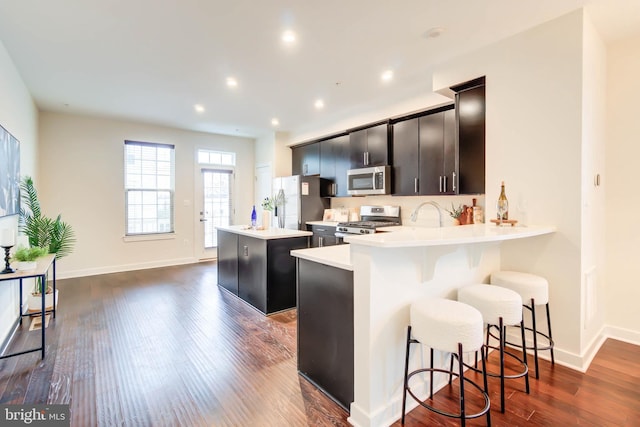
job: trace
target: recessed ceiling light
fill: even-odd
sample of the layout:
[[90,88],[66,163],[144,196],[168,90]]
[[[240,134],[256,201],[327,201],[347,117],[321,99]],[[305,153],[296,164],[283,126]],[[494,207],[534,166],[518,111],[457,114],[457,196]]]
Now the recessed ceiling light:
[[394,74],[392,70],[387,70],[383,72],[381,76],[382,81],[387,82],[391,81],[393,78],[393,74]]
[[271,120],[271,124],[274,126],[278,126],[279,124],[279,120],[276,118],[272,118]]
[[196,104],[195,106],[194,104],[194,108],[197,113],[203,113],[205,110],[204,106],[200,104]]
[[228,77],[226,80],[226,82],[227,86],[233,88],[238,86],[238,84],[237,80],[233,77]]
[[441,27],[434,27],[429,29],[424,33],[424,37],[428,39],[432,38],[436,38],[440,36],[445,32],[445,28]]
[[282,33],[282,41],[286,44],[291,44],[295,42],[296,40],[296,34],[291,30],[287,30]]
[[323,109],[325,105],[323,100],[321,99],[317,99],[314,104],[315,108],[318,109]]

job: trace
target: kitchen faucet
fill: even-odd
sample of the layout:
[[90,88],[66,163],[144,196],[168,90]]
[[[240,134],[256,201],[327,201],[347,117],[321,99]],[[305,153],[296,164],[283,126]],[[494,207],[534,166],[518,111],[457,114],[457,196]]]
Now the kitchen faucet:
[[442,227],[442,208],[434,201],[427,201],[420,204],[419,204],[413,212],[410,217],[411,222],[416,222],[419,210],[420,210],[422,206],[426,205],[430,205],[436,208],[436,209],[438,213],[439,223],[439,227]]

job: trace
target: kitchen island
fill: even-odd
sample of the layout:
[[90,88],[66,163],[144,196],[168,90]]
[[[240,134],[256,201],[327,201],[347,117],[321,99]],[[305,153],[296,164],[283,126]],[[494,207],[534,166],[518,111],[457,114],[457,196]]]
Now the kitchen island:
[[296,271],[295,260],[290,254],[291,250],[306,248],[309,246],[309,237],[313,233],[305,231],[272,228],[260,230],[251,228],[245,225],[217,227],[218,247],[218,285],[242,299],[264,314],[271,314],[296,306]]
[[314,384],[341,406],[348,410],[353,398],[354,360],[353,355],[354,346],[353,307],[353,276],[349,260],[349,244],[291,251],[291,254],[297,258],[297,309],[297,364],[298,372]]
[[[464,226],[436,228],[404,227],[388,227],[387,232],[344,238],[349,243],[349,265],[353,272],[354,387],[349,420],[355,426],[387,426],[399,419],[401,414],[406,333],[409,322],[409,307],[412,302],[423,296],[432,296],[457,299],[457,288],[474,283],[487,283],[491,272],[500,269],[500,243],[508,240],[528,238],[535,239],[550,239],[555,227],[538,226],[520,227],[499,227],[488,223]],[[429,354],[414,351],[411,358],[411,369],[417,367]],[[334,262],[335,257],[318,252],[316,262]],[[428,383],[411,388],[417,393],[427,390]],[[447,363],[441,355],[437,355],[436,363]]]

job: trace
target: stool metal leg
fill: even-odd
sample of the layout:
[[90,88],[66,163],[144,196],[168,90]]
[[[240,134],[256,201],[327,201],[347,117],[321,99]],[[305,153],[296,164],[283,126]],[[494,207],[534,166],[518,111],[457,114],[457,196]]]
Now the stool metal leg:
[[409,326],[407,334],[406,353],[405,363],[404,378],[403,398],[402,403],[402,415],[401,424],[404,425],[405,418],[406,402],[406,398],[408,386],[408,373],[409,357],[409,353],[411,341],[411,326]]
[[535,378],[539,380],[539,371],[538,354],[537,333],[538,335],[537,328],[536,320],[535,305],[535,301],[532,297],[531,302],[532,324],[533,334],[533,346],[534,352],[535,374]]
[[459,380],[460,405],[461,421],[461,426],[465,427],[466,423],[465,398],[464,393],[464,370],[463,355],[462,344],[458,343]]
[[505,380],[504,373],[505,375],[504,361],[505,339],[505,328],[503,324],[503,319],[501,316],[499,319],[499,345],[500,367],[500,385],[501,389],[500,393],[501,397],[501,413],[505,413]]
[[551,328],[550,311],[549,307],[549,303],[547,301],[546,308],[546,312],[548,328],[548,335],[550,343],[550,347],[551,359],[552,364],[555,364],[554,352],[552,335]]
[[[489,395],[488,386],[487,373],[486,362],[484,358],[482,360],[482,366],[484,387],[484,391],[487,396]],[[487,427],[491,427],[491,425],[490,410],[487,410]]]
[[[523,318],[520,325],[521,329],[522,346],[523,352],[523,362],[527,369],[527,373],[525,377],[526,393],[529,394],[530,392],[529,378],[528,371],[528,365],[526,347],[526,340],[524,320]],[[537,372],[537,366],[536,368],[536,374]],[[536,358],[536,362],[537,364],[537,360]]]

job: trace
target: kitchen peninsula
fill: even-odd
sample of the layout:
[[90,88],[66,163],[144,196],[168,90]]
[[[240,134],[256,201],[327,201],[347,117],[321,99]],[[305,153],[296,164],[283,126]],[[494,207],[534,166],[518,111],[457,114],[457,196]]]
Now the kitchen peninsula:
[[[349,421],[355,426],[387,426],[400,419],[406,332],[409,321],[409,307],[412,301],[427,295],[456,299],[458,288],[471,283],[486,283],[491,272],[500,268],[500,243],[507,240],[527,238],[549,239],[555,228],[548,226],[504,227],[488,224],[479,224],[456,227],[428,228],[399,226],[387,228],[389,232],[344,238],[349,244],[349,263],[348,267],[353,273],[353,348],[354,386]],[[335,255],[325,252],[312,249],[293,251],[291,255],[311,261],[340,268],[340,264],[335,262]],[[412,356],[412,364],[416,366],[421,355],[416,351]],[[299,288],[305,286],[304,281],[299,281]]]
[[217,227],[218,247],[218,284],[254,307],[264,314],[270,314],[296,306],[296,272],[295,259],[290,256],[290,251],[309,247],[309,240],[312,233],[307,231],[273,228],[260,230],[251,228],[245,225]]

